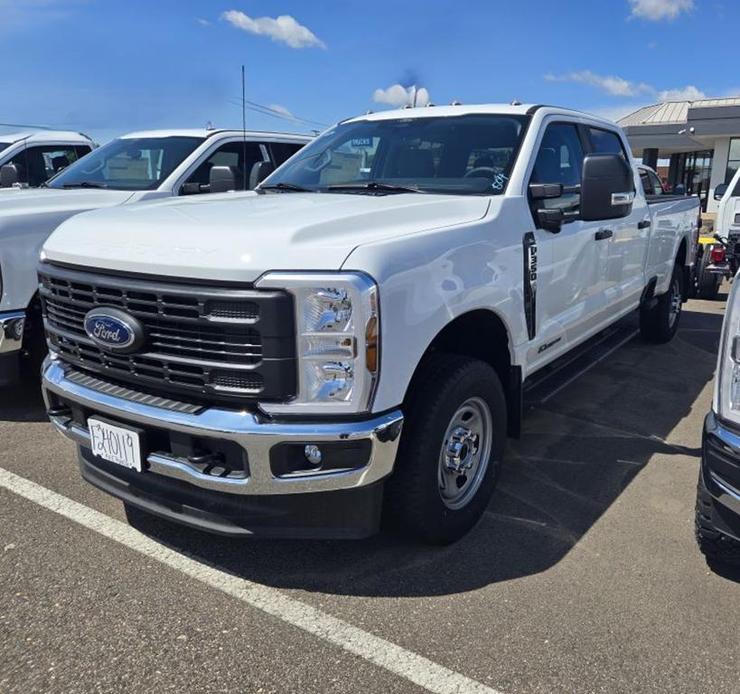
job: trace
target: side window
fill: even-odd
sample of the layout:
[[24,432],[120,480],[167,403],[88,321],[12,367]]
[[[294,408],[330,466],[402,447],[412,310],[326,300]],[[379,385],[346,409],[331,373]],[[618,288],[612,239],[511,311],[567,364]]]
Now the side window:
[[46,180],[67,167],[78,158],[76,150],[72,145],[67,147],[55,147],[57,148],[41,147],[37,148],[41,154],[46,175]]
[[660,195],[664,194],[663,188],[659,178],[656,174],[652,172],[648,172],[650,180],[651,180],[653,189],[653,195]]
[[276,168],[286,161],[303,147],[303,144],[299,143],[283,143],[273,142],[268,144]]
[[[249,187],[249,177],[253,165],[263,160],[261,148],[257,143],[251,142],[246,143],[246,160],[244,142],[231,142],[223,145],[211,154],[208,159],[199,165],[193,173],[189,176],[184,185],[191,184],[196,184],[200,186],[200,192],[207,192],[211,169],[215,166],[227,166],[231,168],[234,174],[236,185],[235,190],[245,190],[244,180]],[[191,190],[187,192],[195,192]]]
[[[574,124],[554,123],[547,126],[538,152],[530,181],[534,183],[559,183],[565,186],[580,186],[584,153],[577,128]],[[580,193],[566,193],[558,198],[537,201],[538,206],[546,208],[560,208],[570,213],[579,210],[580,200]]]
[[591,127],[588,129],[593,153],[602,154],[617,154],[621,155],[628,160],[620,138],[615,132]]
[[654,194],[652,181],[648,171],[640,168],[640,179],[642,184],[643,190],[645,196],[650,196]]
[[92,151],[92,147],[85,145],[76,145],[75,149],[78,159],[84,156]]

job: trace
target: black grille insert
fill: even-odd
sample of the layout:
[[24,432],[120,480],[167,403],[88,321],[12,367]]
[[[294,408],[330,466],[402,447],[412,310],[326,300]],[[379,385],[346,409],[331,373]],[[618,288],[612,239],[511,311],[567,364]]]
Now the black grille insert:
[[[143,386],[150,392],[191,396],[210,401],[232,401],[239,399],[285,400],[295,394],[296,369],[293,306],[292,297],[284,292],[189,285],[100,275],[43,264],[40,271],[40,291],[47,334],[51,345],[64,361],[93,373],[103,374],[121,384]],[[144,327],[147,339],[142,349],[131,355],[102,349],[86,335],[84,324],[85,315],[92,309],[107,306],[121,309],[136,317]]]

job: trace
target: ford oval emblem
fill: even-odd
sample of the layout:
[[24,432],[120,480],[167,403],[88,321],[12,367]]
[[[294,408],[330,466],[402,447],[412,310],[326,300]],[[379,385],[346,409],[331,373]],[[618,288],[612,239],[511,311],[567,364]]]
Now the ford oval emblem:
[[92,310],[87,313],[84,320],[84,327],[87,334],[98,346],[108,351],[123,352],[133,352],[144,344],[145,336],[143,325],[134,317],[122,310],[112,307],[100,307]]

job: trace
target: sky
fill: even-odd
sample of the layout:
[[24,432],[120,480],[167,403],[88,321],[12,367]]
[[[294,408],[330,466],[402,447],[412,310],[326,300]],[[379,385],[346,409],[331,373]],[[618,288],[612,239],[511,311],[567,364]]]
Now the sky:
[[[86,131],[102,143],[119,134],[142,129],[193,127],[241,127],[241,64],[246,67],[247,128],[300,132],[316,131],[351,115],[398,106],[415,98],[418,104],[511,102],[558,104],[616,118],[661,100],[740,95],[736,50],[740,5],[733,0],[315,0],[0,0],[0,123],[29,124]],[[0,127],[2,133],[18,127]]]

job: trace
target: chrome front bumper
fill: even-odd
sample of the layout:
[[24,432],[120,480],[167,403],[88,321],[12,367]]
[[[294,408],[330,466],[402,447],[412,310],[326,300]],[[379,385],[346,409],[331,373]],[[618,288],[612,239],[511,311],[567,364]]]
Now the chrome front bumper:
[[0,355],[18,352],[22,347],[24,326],[26,317],[25,311],[12,311],[8,312],[0,312]]
[[[191,436],[231,441],[239,445],[247,454],[249,469],[247,477],[235,479],[209,475],[182,459],[156,453],[148,453],[145,475],[149,472],[187,482],[203,489],[241,495],[283,495],[355,489],[373,484],[392,473],[404,418],[399,410],[360,421],[327,423],[279,422],[261,420],[251,412],[209,408],[194,414],[167,410],[151,405],[134,402],[83,386],[66,378],[64,365],[53,358],[47,358],[43,368],[42,386],[47,409],[51,407],[54,396],[81,406],[90,411],[145,430],[149,428],[187,434]],[[308,471],[277,477],[271,471],[270,450],[278,444],[327,444],[368,439],[371,447],[368,462],[361,468],[324,471]],[[74,421],[69,415],[50,415],[51,422],[63,434],[85,448],[90,448],[90,436],[87,428]]]

